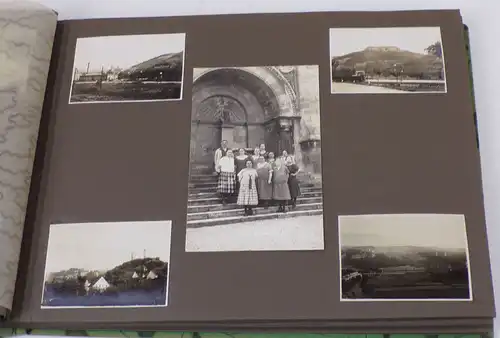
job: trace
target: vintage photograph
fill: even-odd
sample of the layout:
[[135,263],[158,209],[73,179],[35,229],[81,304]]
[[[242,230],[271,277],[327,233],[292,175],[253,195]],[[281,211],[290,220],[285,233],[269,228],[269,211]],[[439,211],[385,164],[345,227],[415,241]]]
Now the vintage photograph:
[[440,214],[383,214],[381,215],[359,215],[339,216],[339,233],[341,264],[341,301],[434,301],[438,300],[453,301],[472,301],[468,247],[464,215]]
[[97,103],[151,101],[181,100],[183,92],[184,60],[185,56],[185,34],[157,34],[89,37],[77,38],[69,103]]
[[166,306],[168,302],[168,290],[171,238],[171,221],[153,221],[151,222],[120,222],[98,223],[53,224],[50,228],[45,267],[43,294],[41,304],[42,309],[59,308],[124,307],[151,307]]
[[399,93],[447,93],[445,69],[440,27],[389,27],[385,28],[330,28],[331,93],[349,94],[378,93],[382,94]]
[[193,69],[189,191],[187,217],[186,251],[265,251],[288,250],[323,250],[323,214],[319,82],[319,67],[315,65],[287,65],[283,66],[201,68]]

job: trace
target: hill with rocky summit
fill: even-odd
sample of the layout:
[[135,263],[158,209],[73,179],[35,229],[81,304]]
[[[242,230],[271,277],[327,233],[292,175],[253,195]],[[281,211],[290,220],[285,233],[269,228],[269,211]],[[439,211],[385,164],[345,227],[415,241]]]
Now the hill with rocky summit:
[[341,56],[336,56],[332,58],[332,70],[339,72],[354,71],[365,71],[365,74],[371,76],[397,76],[403,74],[410,77],[423,78],[442,78],[443,62],[441,57],[433,54],[417,53],[403,50],[393,49],[384,49],[368,48],[363,50],[346,54]]
[[144,78],[152,80],[182,81],[182,77],[184,57],[184,52],[179,52],[177,53],[170,53],[161,55],[135,65],[119,73],[117,78],[129,78],[133,79]]

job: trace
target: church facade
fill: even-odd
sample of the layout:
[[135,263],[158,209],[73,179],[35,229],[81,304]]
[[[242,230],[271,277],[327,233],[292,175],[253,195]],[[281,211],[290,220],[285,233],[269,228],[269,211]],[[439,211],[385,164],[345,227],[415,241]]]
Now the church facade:
[[215,150],[219,147],[222,140],[227,140],[229,147],[233,149],[244,148],[249,154],[261,144],[265,144],[267,150],[280,154],[285,150],[294,155],[297,163],[304,171],[321,175],[321,146],[319,84],[319,66],[289,66],[283,67],[269,66],[260,67],[194,68],[193,73],[191,128],[191,147],[190,151],[191,169],[201,172],[213,171],[213,157]]

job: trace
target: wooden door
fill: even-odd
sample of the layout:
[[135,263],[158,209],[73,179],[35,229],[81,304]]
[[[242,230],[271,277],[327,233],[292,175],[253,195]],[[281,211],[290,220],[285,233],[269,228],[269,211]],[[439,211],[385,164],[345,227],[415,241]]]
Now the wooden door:
[[191,130],[191,140],[190,155],[191,169],[200,169],[213,170],[213,160],[216,149],[219,148],[221,140],[221,132],[220,125],[216,124],[211,124],[193,123]]

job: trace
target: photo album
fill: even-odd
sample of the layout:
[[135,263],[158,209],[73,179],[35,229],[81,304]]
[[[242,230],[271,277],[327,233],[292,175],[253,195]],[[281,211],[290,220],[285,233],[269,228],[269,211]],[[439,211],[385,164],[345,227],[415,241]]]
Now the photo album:
[[32,1],[0,2],[0,217],[0,328],[79,330],[328,332],[347,333],[472,333],[492,331],[495,312],[485,219],[467,31],[458,10],[281,13],[72,20],[60,21],[56,12]]

